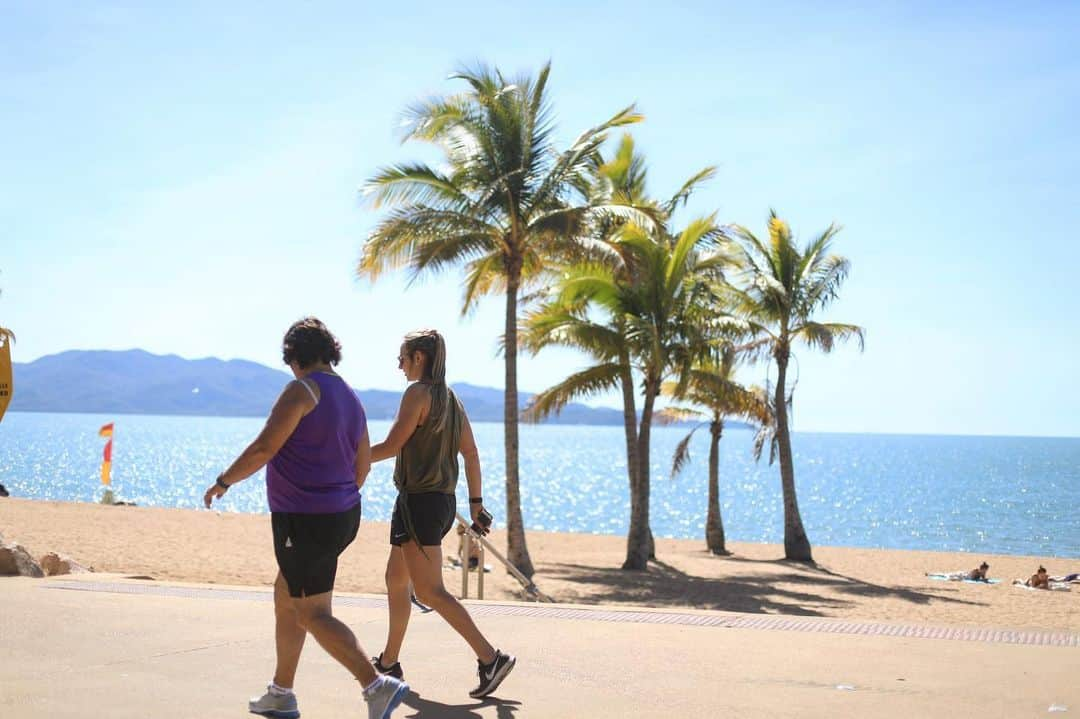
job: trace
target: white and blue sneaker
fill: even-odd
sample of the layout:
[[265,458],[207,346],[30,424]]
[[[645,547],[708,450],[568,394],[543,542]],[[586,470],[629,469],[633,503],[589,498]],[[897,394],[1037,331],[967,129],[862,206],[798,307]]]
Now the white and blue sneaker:
[[389,719],[394,710],[399,706],[409,691],[409,686],[405,682],[388,675],[379,675],[376,681],[367,689],[363,691],[364,699],[368,706],[368,719]]
[[249,712],[276,719],[297,719],[300,715],[296,695],[291,692],[283,694],[275,694],[269,685],[266,692],[263,696],[249,700]]

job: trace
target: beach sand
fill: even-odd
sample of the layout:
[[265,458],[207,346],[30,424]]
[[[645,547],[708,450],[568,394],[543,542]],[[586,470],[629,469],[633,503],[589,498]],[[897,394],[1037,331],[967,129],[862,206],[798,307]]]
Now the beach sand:
[[[1054,575],[1080,571],[1080,559],[827,547],[814,547],[816,566],[785,562],[779,545],[729,543],[732,556],[718,558],[705,551],[704,540],[657,539],[657,561],[647,573],[621,571],[626,539],[617,536],[542,532],[528,532],[527,541],[537,571],[534,582],[558,602],[692,608],[738,612],[814,616],[949,625],[967,625],[1080,631],[1080,584],[1070,592],[1027,591],[1009,585],[1013,578],[1030,576],[1041,562]],[[190,582],[268,587],[276,575],[268,516],[214,511],[119,506],[0,498],[0,532],[6,540],[22,543],[36,557],[53,550],[99,572]],[[388,551],[388,522],[363,522],[356,542],[342,555],[336,587],[343,591],[382,594],[385,562]],[[522,599],[519,584],[489,555],[486,561],[494,568],[485,578],[485,599]],[[924,573],[971,569],[984,559],[990,563],[990,576],[1003,579],[1002,584],[986,585],[929,580]],[[461,585],[460,570],[446,569],[446,586],[457,595]],[[452,532],[444,541],[444,556],[456,553],[458,537]],[[501,552],[505,547],[505,535],[497,530],[490,535]],[[475,572],[469,586],[475,597]]]

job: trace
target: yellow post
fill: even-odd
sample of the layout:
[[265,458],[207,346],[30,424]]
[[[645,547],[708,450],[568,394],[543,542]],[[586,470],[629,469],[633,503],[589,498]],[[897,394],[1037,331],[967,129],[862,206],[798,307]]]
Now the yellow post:
[[0,422],[3,417],[12,398],[14,388],[13,377],[13,370],[10,352],[10,346],[14,339],[14,335],[10,330],[0,327]]

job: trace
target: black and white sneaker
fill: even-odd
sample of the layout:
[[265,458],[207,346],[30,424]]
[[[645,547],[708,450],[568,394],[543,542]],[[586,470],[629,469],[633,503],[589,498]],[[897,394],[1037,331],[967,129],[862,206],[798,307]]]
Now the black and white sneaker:
[[516,663],[516,658],[497,650],[495,659],[489,664],[484,664],[478,661],[479,686],[468,693],[471,698],[479,698],[487,696],[494,692],[514,667]]
[[381,654],[373,658],[372,663],[378,673],[388,675],[400,680],[403,679],[403,671],[400,662],[395,662],[391,665],[387,666],[383,665],[381,655]]

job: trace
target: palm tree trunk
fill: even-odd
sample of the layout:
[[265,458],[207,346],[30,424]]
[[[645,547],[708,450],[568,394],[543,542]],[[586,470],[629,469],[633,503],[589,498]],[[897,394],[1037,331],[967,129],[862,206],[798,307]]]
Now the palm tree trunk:
[[638,462],[637,437],[637,422],[635,392],[628,350],[623,346],[619,351],[620,374],[620,381],[623,398],[623,413],[627,463],[627,472],[629,483],[631,506],[631,516],[636,502],[636,483]]
[[784,510],[784,536],[785,558],[790,560],[812,562],[811,547],[803,525],[797,503],[790,435],[788,421],[786,397],[786,375],[790,351],[782,344],[775,352],[778,369],[778,375],[775,393],[775,404],[777,428],[777,436]]
[[722,420],[714,420],[710,426],[710,449],[708,471],[708,502],[706,524],[706,539],[708,549],[713,553],[719,555],[726,555],[725,537],[720,510],[718,484],[719,456],[719,443],[722,436],[723,426]]
[[651,422],[655,400],[659,390],[660,383],[659,379],[648,377],[645,383],[645,395],[638,439],[638,461],[637,484],[632,501],[631,519],[627,542],[627,554],[622,568],[628,570],[646,570],[651,552],[651,534],[649,522],[650,468],[649,460]]
[[505,320],[505,358],[504,437],[506,481],[507,559],[527,578],[531,578],[535,572],[527,547],[521,508],[519,478],[519,420],[517,378],[517,298],[520,281],[520,261],[507,261],[506,315]]

